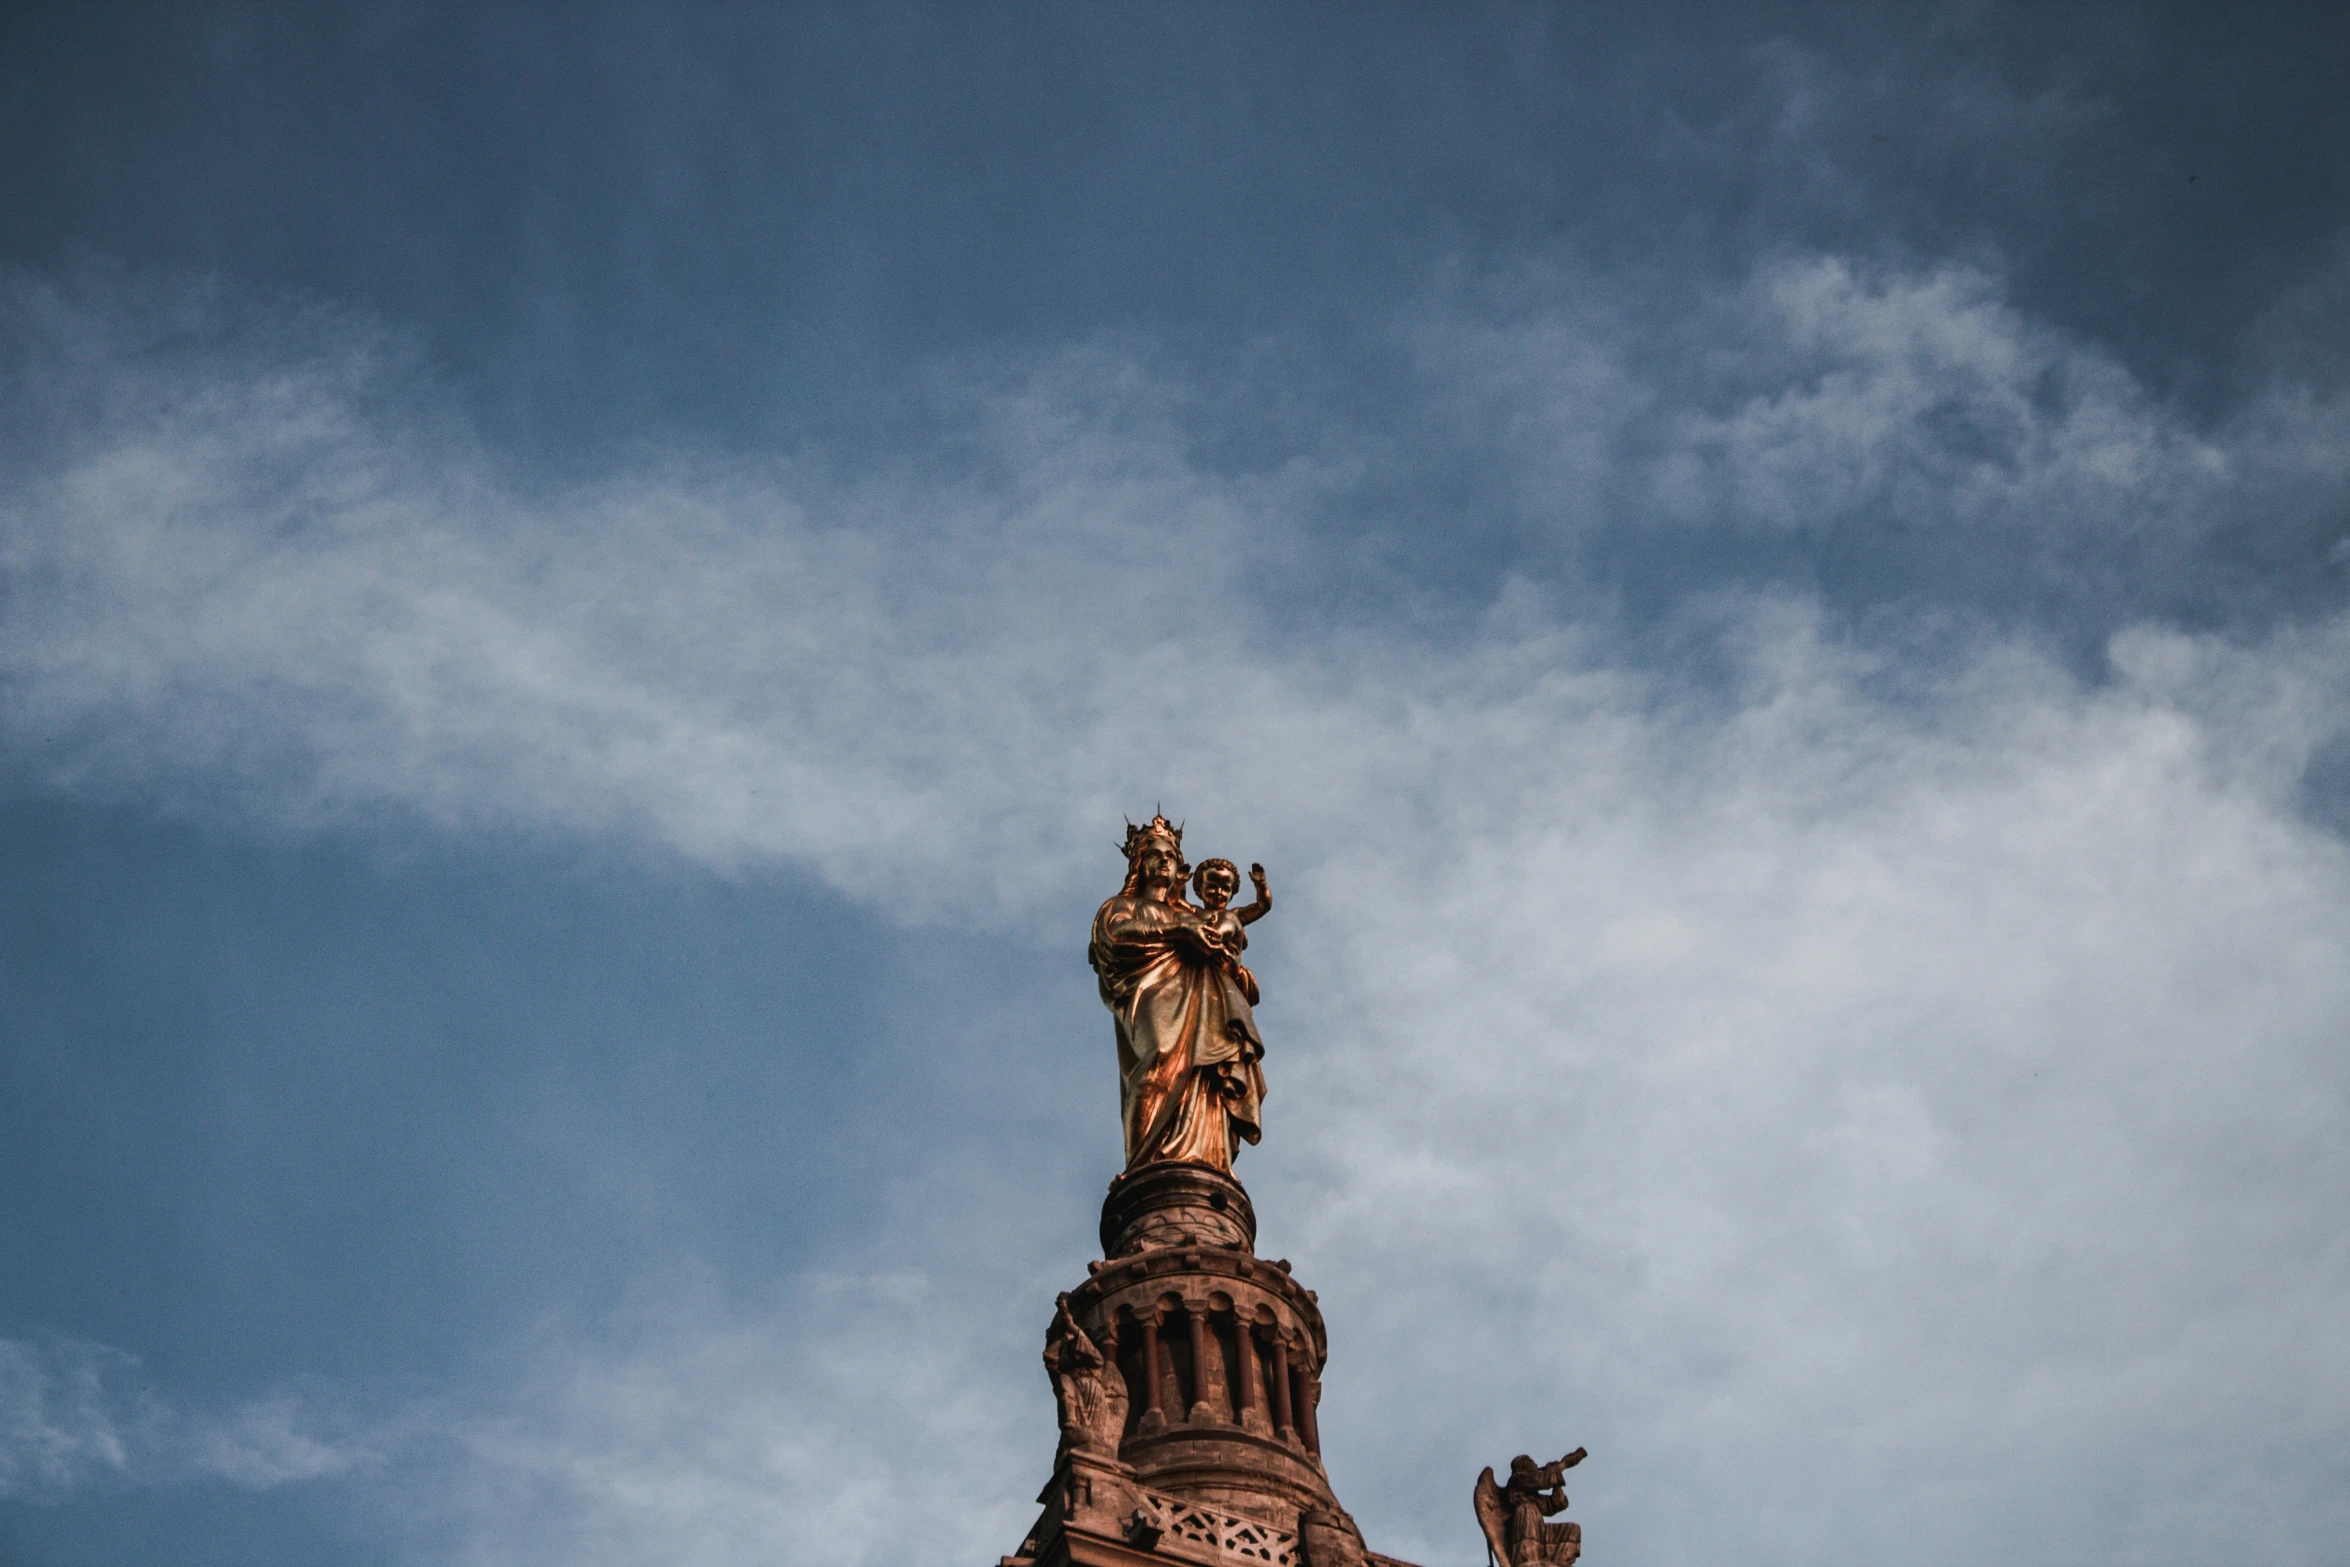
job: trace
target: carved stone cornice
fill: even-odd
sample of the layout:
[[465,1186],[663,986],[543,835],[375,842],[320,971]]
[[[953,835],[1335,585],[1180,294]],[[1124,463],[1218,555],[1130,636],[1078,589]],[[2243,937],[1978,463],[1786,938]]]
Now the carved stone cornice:
[[1161,1300],[1220,1297],[1230,1304],[1216,1309],[1237,1309],[1261,1321],[1266,1319],[1303,1342],[1308,1360],[1317,1367],[1326,1361],[1327,1335],[1314,1293],[1295,1283],[1285,1262],[1270,1262],[1238,1250],[1193,1245],[1152,1249],[1094,1266],[1091,1278],[1070,1293],[1072,1309],[1090,1326],[1121,1309],[1139,1316],[1158,1309]]

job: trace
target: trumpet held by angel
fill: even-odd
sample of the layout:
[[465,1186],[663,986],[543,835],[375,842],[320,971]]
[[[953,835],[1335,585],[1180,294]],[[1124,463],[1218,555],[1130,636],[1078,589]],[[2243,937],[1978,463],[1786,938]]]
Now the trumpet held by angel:
[[1474,1489],[1473,1506],[1489,1549],[1489,1561],[1504,1567],[1569,1567],[1580,1556],[1582,1533],[1579,1523],[1546,1521],[1570,1505],[1563,1487],[1564,1473],[1588,1456],[1580,1447],[1551,1464],[1536,1464],[1529,1454],[1513,1457],[1509,1481],[1499,1484],[1490,1465],[1481,1472]]

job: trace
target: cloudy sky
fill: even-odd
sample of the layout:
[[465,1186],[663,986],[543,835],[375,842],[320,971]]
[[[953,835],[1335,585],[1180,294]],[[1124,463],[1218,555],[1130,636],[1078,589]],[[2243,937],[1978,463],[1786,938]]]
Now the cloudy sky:
[[1112,1040],[1081,953],[1127,814],[1183,818],[1190,850],[1267,864],[1280,906],[1255,932],[1271,1099],[1239,1174],[1329,1319],[1328,1467],[1375,1547],[1437,1567],[1479,1559],[1467,1488],[1482,1464],[1588,1445],[1576,1498],[1594,1567],[2341,1564],[2350,1528],[2350,125],[2340,8],[1160,6],[12,9],[0,30],[0,1559],[15,1567],[838,1567],[991,1562],[1021,1539],[1054,1439],[1038,1345],[1119,1160]]

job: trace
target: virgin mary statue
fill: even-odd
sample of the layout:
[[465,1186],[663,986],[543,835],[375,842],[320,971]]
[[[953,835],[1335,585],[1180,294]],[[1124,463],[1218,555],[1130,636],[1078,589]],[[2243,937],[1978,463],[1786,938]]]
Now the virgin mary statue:
[[1239,925],[1227,919],[1221,932],[1213,916],[1185,898],[1181,831],[1156,815],[1146,827],[1128,827],[1126,883],[1096,912],[1088,952],[1103,1001],[1115,1020],[1127,1169],[1159,1161],[1192,1161],[1229,1173],[1239,1141],[1258,1142],[1264,1084],[1250,994],[1256,988],[1233,948]]

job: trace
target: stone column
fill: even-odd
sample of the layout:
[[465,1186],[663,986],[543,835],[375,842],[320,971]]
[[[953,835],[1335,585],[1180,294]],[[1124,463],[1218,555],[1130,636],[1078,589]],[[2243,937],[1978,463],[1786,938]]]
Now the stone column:
[[1288,1348],[1284,1334],[1276,1326],[1271,1341],[1272,1358],[1271,1378],[1274,1406],[1273,1412],[1277,1435],[1285,1439],[1294,1439]]
[[1152,1435],[1164,1430],[1166,1419],[1160,1405],[1162,1377],[1158,1314],[1154,1311],[1138,1318],[1141,1331],[1140,1372],[1142,1409],[1137,1426],[1137,1435]]
[[1206,1300],[1185,1300],[1184,1307],[1188,1319],[1192,1368],[1191,1403],[1187,1419],[1193,1423],[1214,1423],[1217,1417],[1216,1403],[1211,1394],[1211,1366],[1208,1341],[1208,1304]]
[[1295,1397],[1298,1429],[1308,1452],[1318,1457],[1320,1453],[1316,1407],[1319,1399],[1319,1385],[1317,1372],[1301,1362],[1296,1372],[1297,1385]]
[[1270,1434],[1270,1426],[1263,1409],[1263,1382],[1256,1351],[1255,1326],[1247,1317],[1235,1312],[1235,1343],[1237,1362],[1238,1407],[1235,1412],[1237,1421],[1244,1429],[1264,1434]]
[[1173,1359],[1172,1348],[1164,1331],[1159,1336],[1159,1359],[1158,1374],[1160,1380],[1162,1408],[1168,1408],[1169,1418],[1180,1418],[1183,1410],[1183,1396]]

